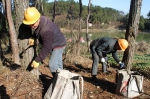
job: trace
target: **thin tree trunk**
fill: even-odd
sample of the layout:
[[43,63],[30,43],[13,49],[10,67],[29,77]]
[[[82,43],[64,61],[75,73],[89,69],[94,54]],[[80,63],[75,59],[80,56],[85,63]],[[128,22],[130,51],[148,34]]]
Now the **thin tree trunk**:
[[80,41],[81,36],[81,32],[82,28],[81,30],[82,23],[81,25],[82,21],[81,23],[82,19],[81,16],[82,18],[82,0],[79,0],[80,9],[79,16],[79,27],[78,38],[77,43],[76,54],[79,55],[80,55],[81,50]]
[[88,26],[90,14],[90,9],[91,1],[93,0],[89,0],[88,9],[88,14],[86,22],[86,36],[87,44],[88,52],[90,50],[89,47],[90,43],[90,39],[88,33]]
[[43,16],[44,14],[43,5],[42,0],[36,0],[36,2],[35,6],[39,11]]
[[7,11],[6,10],[5,5],[6,7],[5,0],[2,0],[3,8],[4,11],[3,12]]
[[129,46],[125,52],[124,51],[123,61],[127,67],[127,70],[130,71],[132,67],[133,58],[134,56],[135,46],[135,42],[138,31],[140,16],[141,8],[142,4],[142,0],[131,0],[130,8],[129,19],[126,31],[125,40],[126,38],[129,43]]
[[2,41],[0,39],[0,65],[2,65],[2,61],[4,58],[3,52],[2,49],[2,44],[1,43]]
[[53,17],[52,21],[55,22],[56,10],[56,0],[54,0],[53,11]]
[[12,50],[13,58],[14,63],[20,65],[19,51],[18,46],[17,37],[16,33],[17,34],[15,29],[12,17],[11,12],[11,5],[10,0],[6,0],[6,7],[7,17],[9,28],[10,37],[11,45]]

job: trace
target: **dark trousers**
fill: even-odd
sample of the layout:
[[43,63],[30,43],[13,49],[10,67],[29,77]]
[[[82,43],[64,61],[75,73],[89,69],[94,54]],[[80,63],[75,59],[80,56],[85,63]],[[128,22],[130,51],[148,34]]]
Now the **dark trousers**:
[[[95,51],[93,54],[92,52],[92,61],[93,59],[92,68],[92,75],[97,75],[97,73],[99,61],[100,60],[99,57]],[[108,58],[106,54],[103,54],[103,56],[105,59],[106,63],[101,63],[102,65],[102,72],[107,72],[107,64],[105,64],[109,62],[107,62],[108,60]]]

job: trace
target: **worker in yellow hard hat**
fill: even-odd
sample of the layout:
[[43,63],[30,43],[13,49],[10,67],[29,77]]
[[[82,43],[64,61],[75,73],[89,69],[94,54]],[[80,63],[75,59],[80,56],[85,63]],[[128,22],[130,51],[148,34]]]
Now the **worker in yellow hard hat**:
[[59,27],[45,16],[41,16],[41,15],[38,10],[34,7],[28,7],[26,10],[25,9],[23,22],[24,24],[29,26],[33,29],[35,30],[33,35],[31,39],[29,39],[29,45],[34,45],[35,38],[36,40],[37,38],[42,45],[42,48],[37,56],[34,60],[31,65],[33,68],[37,68],[38,67],[40,62],[45,59],[48,54],[51,53],[51,57],[49,61],[49,64],[50,70],[53,76],[55,76],[56,71],[58,68],[63,69],[62,56],[64,50],[66,45],[66,41],[64,36],[62,32],[60,31]]
[[96,74],[97,76],[97,70],[99,61],[99,59],[102,64],[102,71],[107,74],[110,72],[108,71],[107,70],[108,61],[107,54],[112,54],[112,56],[117,63],[118,63],[120,67],[118,68],[122,69],[124,67],[124,63],[120,61],[118,57],[117,56],[117,50],[120,50],[125,51],[127,49],[128,45],[128,44],[127,40],[123,39],[112,39],[114,38],[102,37],[104,38],[99,38],[92,41],[90,45],[90,51],[91,49],[93,63],[92,64],[92,73],[91,73],[93,81],[97,81]]

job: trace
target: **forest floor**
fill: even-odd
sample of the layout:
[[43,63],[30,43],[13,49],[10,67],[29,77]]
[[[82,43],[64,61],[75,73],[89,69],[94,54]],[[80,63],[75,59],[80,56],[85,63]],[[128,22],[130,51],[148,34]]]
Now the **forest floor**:
[[[41,73],[40,80],[38,80],[30,74],[31,73],[20,68],[13,70],[9,68],[9,71],[7,68],[9,67],[3,67],[6,69],[3,69],[7,71],[0,73],[0,99],[42,99],[45,93],[49,87],[52,81],[52,76],[46,62],[45,61],[46,64],[43,64],[39,67],[39,69]],[[64,69],[68,70],[72,72],[80,74],[83,77],[84,81],[84,93],[83,99],[128,99],[123,96],[119,95],[115,93],[116,85],[116,71],[118,70],[118,66],[110,66],[108,69],[111,73],[107,75],[101,72],[101,66],[98,67],[98,73],[97,77],[100,83],[98,84],[94,83],[91,79],[91,70],[92,60],[88,58],[78,57],[74,62],[75,64],[67,62],[64,63]],[[145,94],[143,94],[137,97],[133,98],[134,99],[150,99],[150,79],[144,77],[144,81],[143,85],[144,91]]]

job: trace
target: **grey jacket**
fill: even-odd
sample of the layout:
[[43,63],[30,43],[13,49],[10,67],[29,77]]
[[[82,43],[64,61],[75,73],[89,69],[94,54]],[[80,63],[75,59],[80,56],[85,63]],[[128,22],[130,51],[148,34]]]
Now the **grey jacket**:
[[117,63],[121,62],[120,61],[118,57],[117,56],[117,49],[115,49],[115,45],[117,42],[118,44],[117,39],[110,38],[104,37],[103,38],[99,38],[95,40],[92,41],[90,45],[90,50],[91,48],[92,53],[97,53],[100,58],[104,57],[103,56],[103,55],[110,54],[111,53],[113,58],[114,58]]

